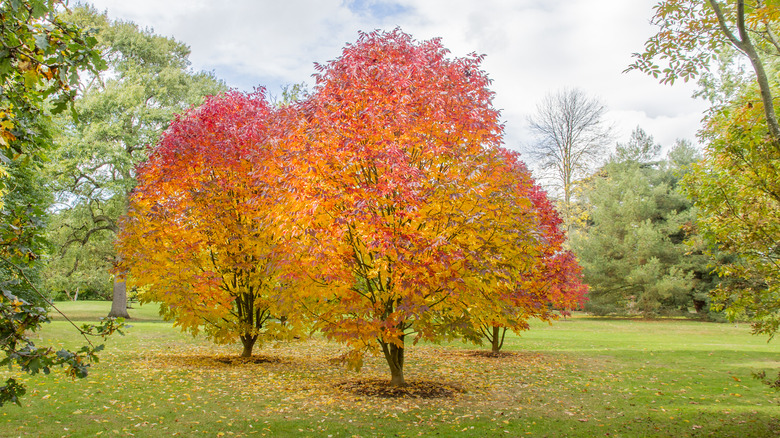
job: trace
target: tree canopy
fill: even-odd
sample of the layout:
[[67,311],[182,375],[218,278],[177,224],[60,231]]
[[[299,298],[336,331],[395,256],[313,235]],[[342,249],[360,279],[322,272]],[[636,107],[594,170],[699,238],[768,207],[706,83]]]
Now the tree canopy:
[[[157,35],[130,22],[113,21],[90,6],[79,6],[65,16],[80,25],[94,30],[97,44],[108,64],[108,70],[82,81],[80,93],[74,105],[78,120],[60,119],[61,134],[57,139],[61,146],[55,153],[50,167],[57,199],[57,218],[48,232],[56,251],[48,268],[49,285],[59,289],[74,290],[84,283],[82,279],[111,280],[110,272],[117,262],[113,244],[118,230],[117,219],[126,212],[128,194],[136,184],[134,166],[147,158],[147,149],[154,143],[176,114],[203,102],[203,96],[217,93],[226,87],[209,73],[193,72],[189,67],[189,47],[173,39]],[[110,315],[127,317],[125,287],[120,277],[113,276],[115,302]]]
[[292,335],[300,318],[290,316],[294,310],[292,291],[285,288],[285,269],[278,218],[282,216],[280,201],[283,190],[275,163],[280,157],[277,147],[270,141],[271,109],[261,91],[248,95],[234,91],[208,98],[204,104],[178,117],[165,132],[147,161],[138,168],[138,186],[132,193],[129,215],[124,221],[119,241],[121,255],[132,285],[140,289],[140,302],[159,302],[162,316],[194,334],[202,330],[217,343],[231,343],[239,337],[244,347],[243,356],[251,356],[254,345]]
[[256,336],[280,336],[310,321],[328,337],[346,343],[350,349],[345,358],[350,366],[359,368],[365,351],[381,352],[388,364],[394,385],[404,385],[404,352],[409,343],[464,335],[486,325],[526,330],[528,318],[555,319],[554,305],[566,309],[579,305],[584,291],[573,256],[562,251],[564,236],[556,212],[516,155],[500,147],[503,131],[486,75],[480,68],[481,56],[450,58],[439,40],[419,42],[401,31],[364,33],[335,60],[317,66],[316,87],[301,98],[273,108],[259,95],[225,94],[182,116],[166,131],[149,161],[139,168],[139,185],[131,197],[132,209],[119,242],[129,278],[143,290],[141,297],[164,301],[163,313],[195,333],[202,326],[217,341],[241,337],[248,355]]
[[[558,221],[544,222],[535,204],[534,193],[540,193],[516,158],[500,149],[502,130],[488,87],[490,81],[480,67],[482,56],[449,59],[439,40],[417,42],[399,31],[362,34],[357,44],[346,46],[340,58],[318,67],[317,84],[310,99],[301,106],[307,124],[290,142],[289,150],[300,150],[296,167],[302,171],[295,183],[304,208],[297,211],[303,233],[311,283],[304,291],[317,300],[318,327],[327,335],[352,347],[353,361],[359,363],[363,352],[380,350],[390,366],[393,384],[403,384],[404,349],[409,341],[438,340],[457,333],[464,316],[481,314],[480,323],[486,318],[518,330],[532,316],[548,317],[549,291],[533,283],[532,276],[525,277],[543,259],[543,246],[556,244],[540,237],[543,227],[557,228]],[[506,307],[514,307],[513,319]]]

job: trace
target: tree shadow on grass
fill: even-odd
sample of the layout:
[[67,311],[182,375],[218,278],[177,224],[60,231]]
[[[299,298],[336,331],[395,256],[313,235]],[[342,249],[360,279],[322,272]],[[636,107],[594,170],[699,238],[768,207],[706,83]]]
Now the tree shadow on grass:
[[382,398],[417,398],[424,399],[447,398],[452,398],[461,393],[466,391],[457,385],[450,383],[431,381],[415,381],[407,382],[407,386],[399,387],[390,386],[388,380],[373,378],[367,378],[365,379],[354,379],[341,382],[334,385],[339,390],[357,395]]
[[174,365],[189,368],[215,368],[263,364],[275,364],[288,363],[284,359],[274,356],[256,355],[249,357],[245,357],[225,355],[193,354],[189,355],[168,355],[156,357],[148,362],[163,364],[167,367]]
[[206,357],[206,359],[213,359],[213,360],[224,364],[233,365],[258,364],[273,363],[281,363],[285,362],[281,358],[273,356],[256,355],[251,357],[231,356],[222,356]]
[[496,352],[484,350],[471,350],[463,352],[465,356],[482,358],[497,359],[506,359],[518,357],[518,353],[515,352],[501,351]]
[[448,357],[457,359],[462,358],[470,358],[494,360],[512,361],[525,364],[539,364],[548,357],[544,354],[536,352],[504,350],[498,352],[494,352],[490,350],[446,350],[438,353],[443,357]]

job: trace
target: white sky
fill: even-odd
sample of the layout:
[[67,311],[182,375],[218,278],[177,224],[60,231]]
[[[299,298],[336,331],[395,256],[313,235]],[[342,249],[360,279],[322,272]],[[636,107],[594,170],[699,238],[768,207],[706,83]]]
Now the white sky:
[[526,121],[545,94],[566,87],[578,87],[590,95],[599,97],[609,108],[608,119],[616,125],[616,141],[626,141],[634,128],[639,125],[667,150],[678,137],[694,141],[706,103],[690,98],[696,84],[659,85],[653,78],[638,72],[621,73],[631,61],[631,53],[642,50],[645,40],[655,32],[649,21],[656,0],[207,0],[91,0],[92,4],[112,18],[127,20],[188,44],[192,50],[191,58],[193,69],[213,71],[230,86],[247,91],[256,86],[265,86],[270,94],[280,95],[281,85],[304,82],[312,85],[313,65],[337,58],[345,44],[357,41],[358,31],[391,30],[398,26],[419,41],[439,36],[455,57],[474,52],[488,55],[482,66],[493,81],[494,105],[501,110],[506,126],[505,146],[515,149],[532,142]]

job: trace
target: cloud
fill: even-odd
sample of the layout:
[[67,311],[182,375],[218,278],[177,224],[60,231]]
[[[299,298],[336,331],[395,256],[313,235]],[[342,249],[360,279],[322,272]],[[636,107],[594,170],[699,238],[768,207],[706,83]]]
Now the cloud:
[[441,37],[444,45],[457,57],[473,52],[487,55],[483,67],[494,81],[495,101],[506,122],[506,144],[514,148],[530,140],[525,121],[545,94],[564,87],[577,87],[602,98],[610,109],[609,117],[619,126],[619,141],[626,141],[637,123],[658,140],[681,137],[693,139],[705,105],[690,98],[692,86],[664,86],[637,72],[621,73],[631,61],[631,53],[641,50],[646,40],[654,31],[649,22],[655,0],[593,0],[586,2],[563,0],[424,0],[296,0],[274,1],[235,0],[222,2],[199,0],[94,0],[99,9],[107,8],[111,17],[128,19],[189,44],[194,68],[213,71],[230,85],[248,90],[257,85],[266,85],[272,94],[283,84],[311,82],[312,66],[336,58],[345,44],[356,41],[359,32],[400,27],[419,40]]

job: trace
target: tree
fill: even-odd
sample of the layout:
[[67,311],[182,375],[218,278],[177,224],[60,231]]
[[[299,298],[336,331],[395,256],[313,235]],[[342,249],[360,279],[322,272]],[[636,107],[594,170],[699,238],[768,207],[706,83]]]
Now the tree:
[[[53,223],[60,228],[50,230],[49,234],[58,250],[59,258],[52,266],[52,271],[67,273],[65,286],[77,288],[78,278],[91,276],[88,272],[98,270],[108,273],[118,264],[113,245],[118,230],[117,219],[126,212],[128,195],[135,185],[134,166],[146,158],[148,146],[153,144],[172,119],[175,113],[202,102],[203,96],[217,93],[226,87],[209,73],[196,73],[189,70],[189,47],[172,39],[156,35],[129,22],[112,21],[88,5],[75,9],[67,18],[83,26],[95,29],[98,45],[109,65],[109,71],[82,82],[81,96],[74,102],[79,121],[62,120],[61,150],[57,153],[52,167],[59,204],[58,219]],[[111,316],[127,317],[127,290],[121,275],[114,275]],[[62,266],[65,261],[73,261],[69,269]],[[104,256],[94,257],[96,251]]]
[[688,315],[690,309],[706,313],[707,294],[712,289],[714,279],[709,275],[711,259],[687,244],[694,234],[697,211],[686,197],[682,189],[680,180],[695,159],[695,149],[686,142],[679,142],[669,155],[675,159],[657,160],[658,145],[638,127],[629,143],[618,146],[616,154],[596,175],[591,186],[584,191],[583,198],[588,207],[589,217],[586,226],[572,237],[572,246],[582,264],[586,281],[591,287],[587,309],[600,314],[616,313],[620,314],[635,313],[650,315],[674,313]]
[[[660,144],[655,143],[653,137],[649,135],[638,126],[632,133],[628,143],[626,144],[617,143],[615,152],[612,158],[613,161],[620,162],[624,162],[631,161],[641,163],[647,163],[652,161],[659,156],[661,148]],[[683,152],[677,152],[678,155]]]
[[[398,31],[361,34],[357,43],[347,46],[338,59],[317,67],[316,85],[310,97],[300,104],[298,121],[288,128],[284,148],[295,153],[290,162],[291,188],[298,200],[290,209],[303,257],[299,263],[305,270],[301,296],[315,303],[306,305],[324,334],[351,347],[348,362],[358,368],[366,351],[381,352],[390,368],[391,385],[404,385],[405,350],[410,343],[425,339],[434,341],[461,333],[455,325],[480,304],[510,299],[527,266],[533,262],[543,241],[537,237],[540,222],[530,199],[508,189],[507,158],[499,150],[502,132],[485,73],[479,68],[482,56],[449,59],[439,40],[416,43],[408,34]],[[527,305],[546,305],[549,299],[537,304],[538,289],[528,289]],[[527,177],[517,184],[529,184]]]
[[[90,360],[96,360],[95,353],[102,348],[91,343],[75,352],[64,349],[55,352],[54,348],[36,346],[28,335],[48,321],[45,298],[28,274],[35,271],[41,257],[41,237],[45,215],[45,191],[41,191],[41,169],[46,153],[52,146],[49,128],[49,114],[64,111],[73,97],[79,80],[78,69],[97,70],[103,66],[93,38],[81,29],[57,16],[54,11],[64,3],[54,0],[30,0],[0,3],[0,81],[3,91],[0,96],[0,348],[4,353],[0,366],[16,366],[29,374],[48,373],[56,365],[67,366],[67,374],[76,377],[86,377]],[[10,377],[0,389],[0,407],[9,402],[20,404],[19,397],[25,394],[25,386]],[[117,328],[113,320],[107,320],[99,327],[76,328],[83,334],[109,334]],[[21,292],[28,296],[30,301],[16,296]]]
[[162,316],[195,335],[202,330],[217,343],[230,343],[239,338],[243,345],[242,357],[250,357],[256,342],[292,336],[300,324],[293,293],[284,277],[287,272],[283,234],[277,226],[284,207],[279,203],[283,196],[276,161],[282,156],[270,140],[272,112],[261,91],[248,95],[233,91],[206,99],[204,104],[178,117],[163,134],[147,161],[138,168],[138,185],[131,194],[129,214],[123,221],[118,247],[130,284],[138,287],[140,302],[159,302]]
[[[760,93],[760,102],[768,130],[774,142],[780,142],[780,129],[774,107],[772,84],[765,65],[767,56],[772,57],[780,55],[780,42],[777,38],[777,25],[780,6],[773,1],[755,0],[747,3],[743,0],[726,1],[708,0],[665,0],[657,3],[652,23],[659,27],[659,32],[647,41],[644,52],[634,54],[636,61],[629,66],[628,70],[636,69],[660,78],[662,82],[672,84],[679,77],[686,81],[696,77],[709,69],[711,64],[726,47],[732,47],[747,57],[751,64]],[[668,65],[662,69],[657,62],[662,59]]]
[[[530,172],[515,153],[501,149],[502,167],[498,172],[502,182],[500,190],[487,208],[496,208],[497,216],[483,223],[483,228],[477,231],[480,236],[491,236],[483,243],[492,247],[473,259],[478,264],[470,268],[479,273],[472,288],[477,294],[476,298],[471,296],[460,302],[462,314],[450,311],[446,318],[456,314],[464,337],[480,344],[484,338],[490,343],[492,352],[497,353],[501,350],[506,333],[510,329],[517,333],[530,328],[528,321],[535,318],[544,321],[557,319],[559,310],[565,314],[583,304],[588,287],[583,284],[580,268],[573,254],[562,249],[566,238],[560,226],[562,222],[545,192],[534,182]],[[531,211],[513,208],[514,202],[530,202]],[[526,224],[530,222],[535,224],[532,230],[515,228],[520,224]],[[508,263],[517,264],[507,270]],[[518,213],[527,217],[512,217]],[[526,239],[529,235],[534,239],[530,242]]]
[[580,89],[564,89],[547,95],[537,107],[536,114],[529,118],[530,129],[536,134],[537,142],[528,151],[532,159],[536,160],[543,170],[551,174],[557,188],[562,191],[561,210],[566,228],[570,229],[572,222],[572,200],[575,184],[577,180],[588,175],[595,165],[604,155],[605,147],[611,137],[611,127],[607,125],[604,119],[606,108],[598,99],[588,96]]
[[743,104],[758,99],[758,90],[746,83],[743,93],[727,107],[712,112],[701,134],[708,140],[705,158],[686,181],[688,189],[702,212],[698,225],[704,237],[710,242],[711,250],[731,255],[717,270],[724,280],[713,294],[713,307],[725,311],[730,319],[748,318],[753,321],[753,332],[773,336],[780,327],[780,306],[776,298],[780,276],[778,266],[777,242],[780,238],[780,222],[776,219],[780,206],[780,151],[768,137],[763,111],[756,105]]
[[[703,95],[710,97],[714,105],[707,116],[701,136],[706,142],[705,158],[688,179],[688,188],[702,212],[698,227],[712,247],[731,256],[717,270],[726,279],[713,294],[715,309],[723,309],[731,319],[746,316],[752,319],[754,332],[772,335],[780,328],[780,307],[776,299],[779,275],[775,251],[778,234],[777,210],[780,194],[779,185],[780,134],[773,97],[777,92],[777,56],[780,51],[777,35],[779,5],[773,1],[690,1],[661,1],[656,7],[654,21],[659,27],[659,33],[648,41],[643,53],[635,54],[637,60],[629,68],[649,73],[669,83],[680,77],[686,80],[707,73],[714,64],[721,68],[705,77]],[[755,76],[749,77],[726,68],[734,53],[746,56]],[[662,70],[655,62],[664,59],[668,66]],[[720,74],[720,81],[711,79]]]
[[114,237],[113,233],[94,233],[85,244],[63,246],[71,237],[73,224],[87,222],[88,218],[73,217],[89,213],[81,207],[52,212],[47,227],[47,240],[51,243],[42,278],[43,289],[47,291],[52,299],[57,300],[65,299],[74,300],[80,299],[93,300],[112,300],[113,275],[110,271],[115,258]]

